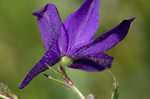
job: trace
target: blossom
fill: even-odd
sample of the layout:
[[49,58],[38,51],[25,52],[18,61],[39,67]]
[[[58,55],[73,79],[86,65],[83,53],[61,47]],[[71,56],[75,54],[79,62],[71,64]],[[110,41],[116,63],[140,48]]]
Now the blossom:
[[78,69],[90,72],[98,72],[107,69],[111,67],[113,61],[113,57],[106,54],[105,52],[113,47],[123,40],[127,34],[131,23],[135,18],[128,19],[124,20],[118,25],[112,29],[107,32],[106,32],[94,39],[93,37],[95,34],[98,28],[99,22],[99,14],[100,0],[85,0],[85,1],[79,9],[73,13],[68,16],[66,20],[65,20],[63,24],[62,22],[56,7],[52,4],[47,4],[44,8],[32,14],[37,17],[38,25],[42,36],[42,40],[46,51],[42,58],[38,61],[36,65],[31,69],[25,78],[22,82],[19,87],[21,89],[27,86],[30,81],[36,76],[42,72],[48,69],[47,65],[52,66],[56,64],[57,62],[66,60],[65,61],[67,66],[71,68]]

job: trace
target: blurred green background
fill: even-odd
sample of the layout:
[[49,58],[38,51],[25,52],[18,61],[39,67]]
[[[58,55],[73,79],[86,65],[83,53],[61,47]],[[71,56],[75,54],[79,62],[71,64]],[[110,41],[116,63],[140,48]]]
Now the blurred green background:
[[[15,93],[22,99],[77,99],[77,96],[68,89],[57,84],[53,81],[48,80],[41,75],[37,76],[25,89],[21,90],[18,89],[18,85],[24,78],[27,73],[31,68],[40,58],[45,52],[41,40],[41,36],[39,30],[37,26],[36,18],[31,14],[38,10],[48,3],[52,3],[56,5],[58,9],[63,20],[72,12],[76,10],[82,4],[84,0],[0,0],[0,82],[6,83],[13,91]],[[134,17],[136,17],[136,21],[132,25],[129,33],[125,40],[118,45],[114,48],[107,52],[116,58],[112,66],[112,70],[115,75],[119,81],[120,85],[120,99],[150,99],[150,65],[150,57],[149,53],[150,47],[150,12],[150,1],[148,0],[101,0],[100,19],[100,24],[97,36],[98,35],[112,28],[118,24],[124,19]],[[77,86],[84,94],[93,93],[96,97],[96,99],[110,99],[112,84],[111,76],[109,74],[107,70],[102,72],[96,73],[92,73],[76,70],[71,69],[67,69],[68,74],[70,75]]]

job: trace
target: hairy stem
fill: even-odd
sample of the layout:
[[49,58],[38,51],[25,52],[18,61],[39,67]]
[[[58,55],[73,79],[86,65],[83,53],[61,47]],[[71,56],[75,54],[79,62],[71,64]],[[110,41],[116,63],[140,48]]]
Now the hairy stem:
[[52,70],[56,75],[60,76],[63,80],[63,81],[60,80],[52,77],[52,76],[45,74],[43,75],[46,77],[52,80],[57,82],[58,83],[67,87],[68,88],[69,88],[74,92],[81,98],[79,99],[86,99],[84,95],[80,92],[80,90],[76,87],[68,76],[66,72],[64,67],[61,65],[59,66],[58,71],[53,69],[47,64],[46,64],[50,70],[51,68]]
[[75,85],[72,85],[71,89],[81,98],[79,99],[87,99],[85,97]]

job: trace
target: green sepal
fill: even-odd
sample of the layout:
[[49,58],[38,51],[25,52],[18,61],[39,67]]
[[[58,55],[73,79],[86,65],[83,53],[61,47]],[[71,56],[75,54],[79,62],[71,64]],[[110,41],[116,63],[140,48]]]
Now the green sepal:
[[61,66],[65,67],[66,66],[67,66],[71,64],[73,60],[71,58],[67,56],[63,56],[60,61]]

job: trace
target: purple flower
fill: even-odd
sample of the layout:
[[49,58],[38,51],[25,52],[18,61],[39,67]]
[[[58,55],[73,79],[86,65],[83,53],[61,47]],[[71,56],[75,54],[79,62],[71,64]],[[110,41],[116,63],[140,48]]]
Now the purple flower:
[[32,14],[37,17],[38,23],[39,28],[42,36],[42,39],[46,52],[36,65],[31,69],[19,87],[21,89],[28,85],[29,82],[36,76],[40,73],[48,69],[49,68],[45,65],[47,64],[51,66],[52,66],[58,62],[63,58],[67,56],[68,57],[72,59],[72,63],[68,65],[68,67],[76,69],[78,69],[91,72],[97,72],[110,68],[113,61],[113,57],[108,55],[104,52],[110,49],[116,45],[122,40],[124,39],[128,32],[131,22],[136,18],[127,19],[129,20],[124,20],[118,25],[114,28],[106,32],[94,39],[93,38],[98,28],[99,20],[99,14],[100,0],[85,0],[85,1],[81,7],[76,11],[70,15],[68,17],[63,24],[58,13],[57,8],[56,9],[55,5],[49,4],[47,4],[44,8]]

